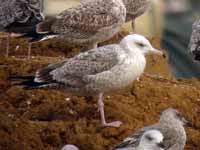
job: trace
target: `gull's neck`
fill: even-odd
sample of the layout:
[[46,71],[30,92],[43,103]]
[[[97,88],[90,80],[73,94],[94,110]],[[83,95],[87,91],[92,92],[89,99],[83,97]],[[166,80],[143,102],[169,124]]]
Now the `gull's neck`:
[[148,150],[148,148],[147,148],[141,144],[139,144],[139,147],[138,145],[137,150]]

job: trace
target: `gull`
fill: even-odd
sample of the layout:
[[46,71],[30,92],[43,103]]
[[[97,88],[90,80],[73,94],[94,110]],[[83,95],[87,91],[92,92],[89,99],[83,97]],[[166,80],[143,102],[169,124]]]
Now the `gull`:
[[106,121],[104,112],[103,93],[120,89],[130,84],[139,77],[140,77],[144,70],[146,65],[146,60],[144,56],[150,53],[154,53],[159,55],[163,55],[162,52],[152,47],[150,43],[146,38],[141,35],[135,34],[131,34],[123,38],[119,44],[115,44],[107,45],[87,51],[88,52],[83,52],[71,58],[55,64],[51,64],[48,66],[38,70],[34,76],[24,77],[11,77],[10,79],[14,80],[18,80],[22,79],[26,80],[17,84],[23,86],[27,89],[44,88],[51,88],[64,89],[69,92],[79,95],[87,96],[89,95],[93,96],[98,96],[98,108],[100,112],[101,120],[101,125],[104,127],[119,127],[122,123],[119,121],[108,123]]
[[64,146],[63,146],[61,150],[79,150],[79,148],[74,145],[69,144]]
[[132,29],[134,32],[135,26],[135,19],[140,16],[142,15],[149,9],[150,5],[150,0],[123,0],[123,2],[126,8],[126,22],[127,22],[131,21],[132,23]]
[[[136,147],[132,147],[122,148],[124,147],[120,148],[115,148],[118,150],[164,150],[164,146],[163,141],[164,137],[162,133],[158,130],[149,130],[145,132],[144,133],[142,136],[138,146]],[[129,141],[129,139],[127,139],[123,142],[126,143],[126,141]]]
[[41,41],[56,37],[61,40],[65,41],[68,44],[75,46],[87,46],[87,49],[96,48],[98,43],[106,40],[110,38],[119,31],[121,27],[125,21],[126,15],[126,9],[124,5],[121,0],[93,0],[95,1],[90,1],[83,3],[81,3],[77,6],[68,9],[62,12],[55,17],[51,17],[36,25],[35,30],[31,32],[26,34],[25,36],[30,37],[32,41]]
[[192,31],[193,29],[189,45],[189,52],[190,52],[192,56],[195,61],[200,61],[200,20],[196,20],[198,21],[194,21],[196,22],[194,23],[192,29],[193,27]]
[[126,139],[119,145],[114,148],[115,149],[125,149],[131,147],[137,147],[139,144],[141,140],[141,138],[144,134],[146,132],[150,130],[159,130],[164,136],[163,145],[164,143],[165,150],[184,150],[184,147],[186,143],[186,133],[184,127],[185,126],[189,126],[191,125],[190,122],[185,119],[177,110],[172,108],[169,108],[165,110],[161,114],[159,122],[153,125],[142,128],[137,131]]
[[[8,34],[7,38],[7,42],[6,57],[10,56],[9,55],[9,51],[10,43],[9,41],[12,34],[10,33],[14,33],[14,35],[23,34],[32,30],[33,26],[34,25],[35,25],[42,21],[44,18],[42,11],[43,0],[0,0],[0,31],[7,32]],[[28,50],[28,58],[30,58],[31,44],[30,42]]]
[[[142,15],[149,9],[150,5],[150,0],[122,0],[122,1],[124,4],[126,8],[126,19],[125,23],[126,22],[132,21],[132,30],[134,30],[135,26],[135,19],[140,16]],[[82,4],[83,3],[94,1],[95,0],[81,0]]]

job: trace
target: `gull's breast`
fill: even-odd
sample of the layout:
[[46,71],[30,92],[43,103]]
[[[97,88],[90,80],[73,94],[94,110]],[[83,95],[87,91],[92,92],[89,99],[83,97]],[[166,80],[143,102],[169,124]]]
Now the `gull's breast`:
[[138,56],[138,57],[134,59],[129,57],[126,58],[121,62],[110,70],[99,74],[96,76],[94,82],[89,85],[93,87],[89,89],[91,90],[94,89],[98,89],[98,91],[102,91],[106,92],[107,91],[111,91],[115,90],[120,89],[128,85],[129,85],[135,80],[143,73],[146,63],[144,56]]

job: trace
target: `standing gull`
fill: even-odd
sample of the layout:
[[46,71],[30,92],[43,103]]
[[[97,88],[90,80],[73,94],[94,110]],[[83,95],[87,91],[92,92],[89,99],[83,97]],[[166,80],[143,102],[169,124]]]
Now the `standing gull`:
[[81,53],[72,58],[56,64],[52,64],[36,72],[36,76],[24,77],[10,77],[14,80],[21,79],[26,80],[18,84],[23,86],[28,89],[37,88],[60,88],[73,93],[80,95],[98,95],[98,108],[100,112],[101,118],[101,122],[102,126],[106,126],[119,127],[122,123],[119,121],[108,123],[106,122],[104,113],[103,94],[107,92],[115,90],[120,89],[130,84],[135,80],[143,73],[146,63],[145,55],[149,53],[154,53],[159,55],[163,55],[162,52],[152,47],[149,41],[144,37],[140,35],[135,34],[126,36],[119,44],[108,45],[104,46]]
[[115,149],[127,149],[131,147],[137,147],[139,143],[141,140],[141,138],[144,134],[146,132],[153,129],[158,130],[164,135],[164,144],[165,150],[184,150],[184,147],[186,143],[186,133],[184,127],[186,125],[190,125],[190,122],[189,122],[176,110],[172,108],[169,108],[162,112],[159,122],[153,125],[145,127],[139,130],[135,133],[126,139],[119,145],[114,148]]
[[197,20],[193,25],[193,29],[190,42],[189,46],[189,50],[192,55],[194,60],[199,61],[200,61],[200,20]]
[[35,31],[26,34],[25,36],[32,37],[32,40],[47,40],[45,39],[56,37],[64,41],[69,44],[77,46],[81,45],[82,46],[88,46],[88,48],[96,48],[98,43],[106,40],[110,38],[119,31],[121,27],[125,21],[126,15],[126,9],[124,5],[121,0],[95,0],[93,1],[89,1],[81,4],[75,7],[73,7],[64,11],[57,16],[45,20],[37,25]]
[[[43,18],[42,10],[43,0],[0,0],[0,31],[7,32],[8,32],[7,44],[6,57],[8,57],[9,53],[9,40],[11,33],[23,34],[32,30],[33,26],[34,25],[35,25],[42,21],[44,17]],[[30,58],[30,56],[31,44],[29,44],[28,58]]]
[[[162,133],[158,130],[149,130],[145,132],[144,133],[142,136],[138,146],[136,147],[132,147],[124,148],[124,150],[164,150],[164,146],[163,141],[164,138]],[[124,142],[128,141],[130,139],[126,139]],[[123,150],[120,148],[118,149],[116,150]]]
[[[144,14],[148,9],[150,6],[150,0],[122,0],[126,8],[126,22],[132,21],[132,30],[136,29],[135,28],[135,19],[140,16]],[[81,0],[82,3],[85,3],[91,1],[95,1],[93,0]]]
[[132,30],[136,29],[135,28],[135,19],[140,16],[144,14],[148,9],[150,6],[150,0],[123,0],[123,2],[126,8],[127,14],[126,18],[126,22],[132,21]]

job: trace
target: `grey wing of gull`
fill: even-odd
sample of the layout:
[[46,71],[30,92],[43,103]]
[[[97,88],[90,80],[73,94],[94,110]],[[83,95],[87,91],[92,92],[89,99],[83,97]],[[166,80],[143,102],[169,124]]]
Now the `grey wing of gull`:
[[57,64],[53,64],[46,67],[36,73],[36,80],[40,82],[45,82],[50,84],[53,83],[63,84],[69,86],[79,88],[85,85],[83,80],[84,76],[90,75],[94,75],[101,72],[108,70],[115,66],[118,62],[119,56],[120,47],[117,45],[108,45],[110,46],[105,46],[100,48],[91,50],[80,54],[70,59],[69,59]]
[[200,61],[200,20],[198,20],[193,24],[192,31],[193,29],[189,45],[189,50],[195,60]]
[[[116,3],[112,3],[114,2],[109,0],[99,1],[100,0],[96,1],[88,1],[90,2],[79,4],[81,5],[66,10],[57,16],[57,20],[55,22],[52,26],[52,29],[54,33],[56,33],[74,36],[73,33],[86,34],[83,36],[88,36],[93,35],[99,31],[100,29],[112,26],[112,25],[117,24],[120,20],[121,22],[125,21],[125,15],[123,15],[122,10],[123,12],[123,8],[119,8],[119,7]],[[80,34],[76,36],[79,38]]]
[[17,24],[15,26],[22,24],[29,25],[26,23],[38,23],[44,19],[42,12],[42,6],[43,0],[0,0],[0,25],[1,29],[5,28],[13,24]]

